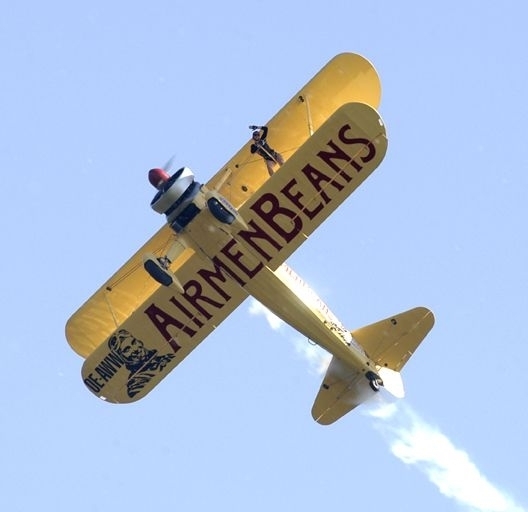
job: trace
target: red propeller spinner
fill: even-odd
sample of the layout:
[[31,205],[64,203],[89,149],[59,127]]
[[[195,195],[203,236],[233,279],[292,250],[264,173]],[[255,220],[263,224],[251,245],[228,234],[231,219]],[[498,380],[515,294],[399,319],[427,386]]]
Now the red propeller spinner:
[[149,170],[148,177],[149,181],[156,189],[160,189],[163,185],[165,183],[170,179],[170,175],[164,170],[160,168],[154,168]]

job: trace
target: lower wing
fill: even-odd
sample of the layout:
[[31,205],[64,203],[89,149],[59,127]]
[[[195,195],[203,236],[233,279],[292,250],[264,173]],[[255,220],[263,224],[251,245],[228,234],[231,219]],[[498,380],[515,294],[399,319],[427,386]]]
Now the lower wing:
[[[98,347],[87,357],[82,369],[83,383],[97,396],[112,403],[124,403],[136,401],[148,393],[193,350],[247,297],[247,293],[234,281],[218,273],[213,264],[194,254],[173,271],[186,290],[182,293],[171,287],[160,286],[120,324],[102,338]],[[82,334],[81,325],[91,322],[81,309],[71,320],[69,332],[75,343],[81,343]],[[145,271],[145,280],[152,280]]]

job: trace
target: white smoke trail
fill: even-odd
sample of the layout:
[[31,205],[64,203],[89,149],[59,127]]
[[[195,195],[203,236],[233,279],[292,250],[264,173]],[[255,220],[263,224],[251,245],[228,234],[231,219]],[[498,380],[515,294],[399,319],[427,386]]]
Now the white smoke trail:
[[281,326],[284,322],[259,302],[252,298],[250,304],[249,311],[251,315],[260,315],[264,316],[270,327],[274,330],[279,330]]
[[455,501],[465,509],[474,512],[525,512],[524,508],[516,504],[512,498],[492,484],[480,471],[464,450],[456,447],[448,437],[439,430],[426,422],[403,401],[396,403],[390,403],[368,411],[369,415],[375,418],[375,425],[387,440],[392,454],[405,464],[417,467],[438,489],[445,496]]
[[[297,336],[292,340],[297,354],[309,363],[311,371],[318,375],[322,375],[326,371],[331,359],[331,355],[317,345],[309,343],[306,339],[301,338]],[[276,331],[280,329],[284,322],[276,316],[260,303],[252,298],[250,305],[249,312],[253,315],[260,315],[264,316],[270,327]]]
[[[375,425],[389,444],[391,453],[406,465],[417,467],[438,489],[445,496],[453,500],[469,512],[527,512],[525,508],[516,504],[512,498],[492,484],[480,471],[465,451],[455,446],[449,438],[438,429],[425,422],[410,406],[400,401],[378,405],[367,410],[367,414],[374,419]],[[319,347],[310,345],[296,337],[294,344],[297,352],[310,363],[310,368],[319,374],[324,373],[331,357]],[[250,313],[256,315],[264,315],[272,329],[279,330],[283,322],[258,302],[253,300],[250,307]]]

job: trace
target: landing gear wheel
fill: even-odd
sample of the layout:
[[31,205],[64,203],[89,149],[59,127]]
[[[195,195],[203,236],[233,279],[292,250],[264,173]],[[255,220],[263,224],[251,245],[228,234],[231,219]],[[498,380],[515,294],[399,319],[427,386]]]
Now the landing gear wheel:
[[376,392],[378,392],[380,389],[380,385],[377,379],[371,379],[373,380],[369,380],[369,384],[372,390]]
[[229,225],[233,223],[236,217],[215,197],[211,197],[207,202],[209,210],[214,217],[221,222]]
[[365,374],[365,375],[369,382],[370,387],[373,391],[378,392],[383,384],[383,383],[382,379],[374,372],[370,371]]
[[152,259],[147,259],[144,263],[144,267],[145,269],[153,279],[164,286],[170,286],[173,282],[173,280],[170,271],[168,271],[168,260],[162,258],[158,258],[156,262]]

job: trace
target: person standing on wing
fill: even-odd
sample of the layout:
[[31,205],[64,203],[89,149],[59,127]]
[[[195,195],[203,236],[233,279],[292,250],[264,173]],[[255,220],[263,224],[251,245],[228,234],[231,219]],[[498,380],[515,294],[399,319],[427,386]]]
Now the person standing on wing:
[[272,176],[274,171],[275,164],[281,166],[284,162],[282,155],[271,148],[267,142],[268,126],[258,126],[252,125],[248,127],[253,130],[254,130],[252,136],[253,142],[250,149],[252,154],[256,153],[263,157],[265,161],[269,175]]

